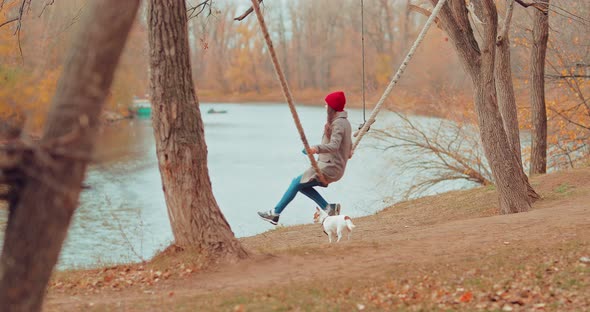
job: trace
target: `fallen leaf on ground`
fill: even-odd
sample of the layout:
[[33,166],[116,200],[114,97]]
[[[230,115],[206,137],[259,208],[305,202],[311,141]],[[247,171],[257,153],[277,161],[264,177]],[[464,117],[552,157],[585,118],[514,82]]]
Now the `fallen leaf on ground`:
[[472,300],[473,296],[472,292],[468,291],[467,290],[460,298],[460,302],[464,302],[465,303],[470,302]]

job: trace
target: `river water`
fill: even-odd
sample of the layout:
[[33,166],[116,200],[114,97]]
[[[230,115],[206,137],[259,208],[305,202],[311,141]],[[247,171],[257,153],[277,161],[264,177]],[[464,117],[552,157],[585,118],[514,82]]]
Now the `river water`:
[[[148,259],[171,242],[173,238],[167,214],[157,162],[153,132],[149,118],[117,122],[104,128],[100,135],[94,164],[89,167],[85,183],[91,188],[84,190],[58,264],[59,269],[86,267]],[[309,165],[307,157],[301,153],[302,145],[287,106],[268,104],[214,104],[201,104],[208,147],[209,170],[215,198],[237,237],[256,235],[274,227],[259,219],[255,211],[273,208],[294,176],[303,172]],[[367,135],[349,163],[343,179],[327,188],[318,188],[329,202],[340,202],[344,213],[353,217],[372,214],[402,199],[403,193],[420,174],[397,168],[394,159],[421,155],[397,155],[398,151],[391,149],[386,152],[375,148],[377,141]],[[317,144],[320,140],[325,120],[325,108],[302,106],[298,110],[310,144]],[[315,203],[299,194],[281,216],[282,225],[292,225],[312,222]],[[395,114],[383,111],[374,127],[378,128],[397,124]],[[448,182],[430,191],[431,193],[473,186],[465,182]],[[354,128],[360,124],[362,117],[361,110],[349,110],[349,118]],[[227,114],[206,114],[211,107],[227,110]],[[6,211],[1,211],[0,220],[5,221]],[[416,117],[427,123],[434,119]]]

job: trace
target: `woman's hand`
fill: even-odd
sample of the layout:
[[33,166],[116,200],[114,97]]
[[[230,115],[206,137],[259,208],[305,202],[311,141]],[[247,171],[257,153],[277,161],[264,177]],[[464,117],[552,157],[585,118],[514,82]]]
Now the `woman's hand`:
[[[319,151],[317,147],[313,146],[310,147],[310,152],[313,154],[319,154]],[[306,155],[307,155],[307,152],[305,148],[302,151],[303,154]]]

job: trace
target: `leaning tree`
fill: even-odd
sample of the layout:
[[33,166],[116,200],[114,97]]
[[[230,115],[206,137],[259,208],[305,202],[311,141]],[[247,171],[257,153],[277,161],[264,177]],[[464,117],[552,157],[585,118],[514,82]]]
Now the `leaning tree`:
[[139,0],[103,0],[94,2],[90,12],[73,43],[53,100],[42,137],[38,145],[23,139],[2,147],[4,160],[1,177],[9,184],[9,193],[4,195],[9,199],[9,215],[0,262],[0,306],[3,311],[37,311],[41,309],[47,283],[57,260],[73,214],[77,206],[82,182],[94,145],[101,111],[113,79],[115,70],[139,5]]
[[194,248],[205,254],[211,259],[227,258],[232,260],[248,256],[245,250],[234,236],[213,195],[207,164],[207,148],[204,135],[204,128],[192,76],[187,26],[187,10],[184,1],[172,0],[150,0],[148,9],[149,27],[150,71],[150,91],[153,127],[157,150],[157,155],[166,203],[176,246]]

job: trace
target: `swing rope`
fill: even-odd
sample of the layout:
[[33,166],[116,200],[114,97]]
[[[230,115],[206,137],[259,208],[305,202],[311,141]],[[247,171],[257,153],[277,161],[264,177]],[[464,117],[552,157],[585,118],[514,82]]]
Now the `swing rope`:
[[[311,153],[309,144],[306,137],[295,107],[293,99],[285,77],[279,62],[263,16],[261,12],[258,0],[251,0],[253,8],[256,14],[267,45],[276,74],[280,82],[283,93],[289,106],[290,110],[308,157],[321,183],[325,185],[328,184],[318,165],[317,161]],[[413,56],[417,48],[423,40],[427,32],[431,25],[435,20],[442,7],[446,2],[446,0],[439,0],[433,10],[416,40],[406,56],[400,67],[388,85],[386,89],[370,115],[368,121],[365,121],[361,129],[353,135],[357,138],[352,147],[352,151],[354,151],[370,127],[375,121],[376,116],[380,111],[385,101],[404,72],[409,62]],[[365,104],[364,81],[364,22],[362,28],[363,62],[363,108]],[[363,4],[361,0],[361,17],[363,23],[364,17]]]
[[363,0],[361,0],[361,34],[362,56],[362,90],[363,112],[363,127],[366,122],[366,111],[365,90],[365,57],[364,24],[364,4]]
[[404,72],[409,62],[413,56],[417,48],[424,38],[428,30],[443,6],[447,0],[439,0],[426,22],[419,35],[395,75],[392,79],[378,102],[372,112],[368,120],[359,131],[353,135],[357,137],[352,148],[353,153],[360,141],[367,132],[369,128],[375,121],[376,116],[380,111],[385,101]]
[[293,118],[300,136],[300,137],[312,166],[316,173],[320,181],[324,185],[328,185],[327,181],[321,171],[315,158],[311,152],[309,144],[307,140],[302,126],[294,104],[293,98],[285,77],[279,62],[263,16],[259,4],[258,0],[251,0],[255,12],[265,39],[267,47],[269,51],[276,74],[280,82],[282,90],[290,109]]

